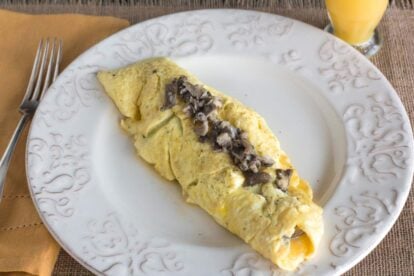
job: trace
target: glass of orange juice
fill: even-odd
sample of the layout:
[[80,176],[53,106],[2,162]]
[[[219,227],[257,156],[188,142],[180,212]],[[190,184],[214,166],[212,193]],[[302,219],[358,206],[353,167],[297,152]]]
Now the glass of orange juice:
[[382,39],[376,28],[385,12],[388,4],[388,0],[326,0],[326,5],[331,23],[325,29],[353,46],[365,55],[369,57],[377,53],[382,44]]

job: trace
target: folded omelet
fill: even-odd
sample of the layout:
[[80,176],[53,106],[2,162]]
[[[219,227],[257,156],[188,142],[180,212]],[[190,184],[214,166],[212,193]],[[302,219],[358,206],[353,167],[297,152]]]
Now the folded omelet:
[[[188,202],[198,205],[206,211],[221,225],[238,236],[265,257],[281,268],[287,270],[295,270],[299,264],[313,255],[323,233],[322,209],[312,201],[312,191],[308,183],[300,177],[292,166],[287,156],[281,149],[278,141],[261,116],[236,100],[223,94],[215,89],[202,84],[199,80],[167,58],[151,58],[118,70],[97,73],[99,80],[122,114],[121,126],[133,138],[138,155],[153,166],[165,179],[178,181]],[[217,111],[217,118],[227,121],[235,127],[245,132],[257,155],[272,157],[276,161],[263,170],[272,178],[268,182],[254,185],[246,185],[246,175],[233,161],[228,152],[215,150],[209,143],[201,142],[194,130],[194,121],[183,109],[182,103],[169,108],[164,108],[166,86],[177,78],[182,76],[195,85],[209,91],[215,97],[220,98],[222,104]],[[281,189],[274,185],[277,171],[289,170],[290,176],[287,188]]]

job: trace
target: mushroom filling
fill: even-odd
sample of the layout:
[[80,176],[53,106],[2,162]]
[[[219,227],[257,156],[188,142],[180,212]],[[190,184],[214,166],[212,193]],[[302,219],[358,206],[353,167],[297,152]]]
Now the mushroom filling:
[[278,188],[285,192],[287,191],[292,173],[293,172],[292,169],[288,169],[284,170],[280,169],[276,169],[276,176],[275,183]]
[[[238,128],[234,127],[230,122],[218,119],[217,115],[217,111],[222,105],[221,100],[213,95],[202,86],[191,84],[185,75],[174,79],[166,85],[165,94],[165,103],[161,109],[164,110],[171,108],[177,104],[177,98],[185,103],[183,111],[193,119],[194,130],[201,142],[209,142],[215,151],[226,152],[229,154],[234,164],[244,173],[246,186],[250,186],[267,183],[271,181],[271,176],[262,170],[267,167],[271,167],[275,162],[270,156],[259,156],[255,150],[253,145],[249,142],[247,133]],[[292,170],[283,170],[277,169],[275,184],[281,190],[286,192]]]
[[290,238],[291,239],[296,239],[305,234],[302,230],[296,227],[295,226],[295,231]]
[[286,243],[290,241],[298,239],[300,237],[306,233],[297,227],[295,227],[295,231],[294,232],[290,237],[285,235],[282,238],[285,243]]

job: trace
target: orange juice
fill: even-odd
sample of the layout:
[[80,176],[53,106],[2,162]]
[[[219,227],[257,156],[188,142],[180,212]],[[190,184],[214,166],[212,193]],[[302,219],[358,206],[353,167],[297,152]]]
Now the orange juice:
[[334,30],[334,34],[338,37],[353,45],[357,45],[367,41],[372,37],[375,29],[382,17],[388,5],[388,0],[326,0],[326,4],[331,22]]

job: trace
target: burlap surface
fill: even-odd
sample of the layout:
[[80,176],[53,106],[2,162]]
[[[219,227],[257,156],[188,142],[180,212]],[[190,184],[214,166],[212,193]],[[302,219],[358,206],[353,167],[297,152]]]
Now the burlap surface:
[[[64,5],[54,4],[40,5],[29,2],[25,4],[14,4],[10,1],[0,2],[0,7],[32,13],[53,13],[72,12],[99,15],[111,15],[127,19],[134,23],[153,17],[178,11],[191,9],[228,7],[241,8],[252,8],[291,17],[308,23],[320,28],[324,27],[328,20],[320,0],[290,0],[273,1],[269,4],[265,1],[250,1],[246,0],[234,1],[203,1],[199,0],[187,1],[129,1],[136,3],[130,4],[125,1],[113,1],[117,4],[103,0],[99,6],[89,1],[85,4],[81,4],[70,1]],[[387,12],[381,24],[380,28],[385,38],[385,43],[383,49],[373,60],[374,64],[385,74],[397,91],[402,100],[409,115],[412,125],[414,121],[414,13],[412,0],[396,0]],[[374,251],[369,254],[365,259],[344,275],[414,275],[414,193],[411,192],[404,209],[396,223],[390,232]],[[92,275],[62,250],[55,267],[54,275]]]

